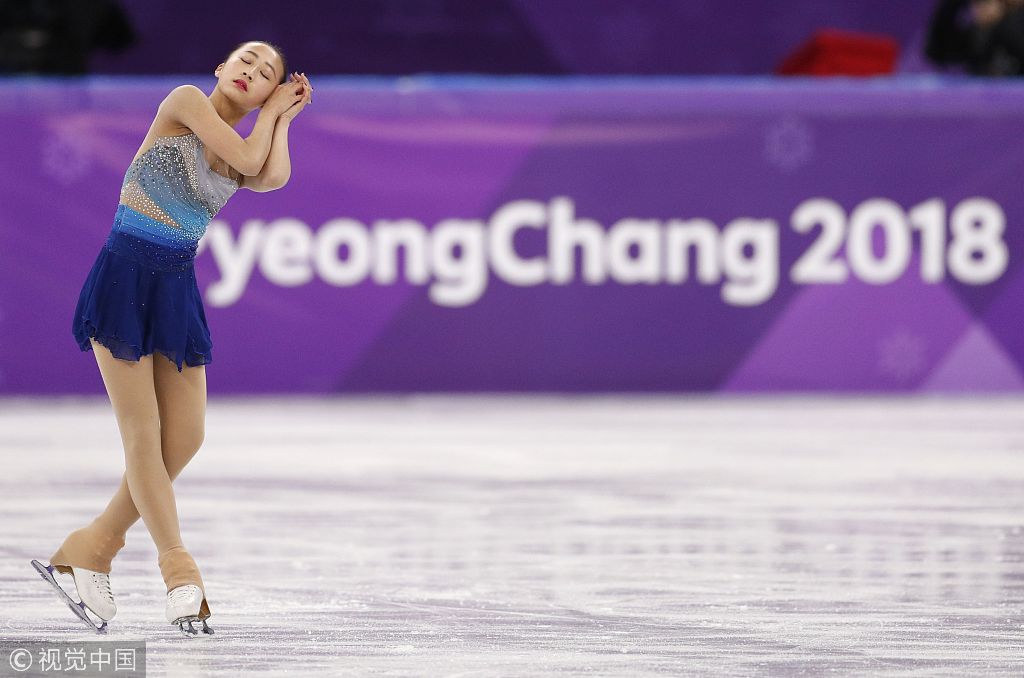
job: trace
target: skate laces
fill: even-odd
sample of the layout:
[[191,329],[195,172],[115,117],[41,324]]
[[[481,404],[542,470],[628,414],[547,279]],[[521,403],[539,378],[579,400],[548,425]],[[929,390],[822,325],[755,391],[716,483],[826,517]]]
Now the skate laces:
[[194,585],[186,585],[173,589],[168,595],[168,603],[171,605],[178,605],[191,599],[193,595],[193,591],[199,588]]
[[93,573],[92,576],[93,582],[98,585],[99,589],[110,602],[113,602],[113,596],[108,575],[104,573]]

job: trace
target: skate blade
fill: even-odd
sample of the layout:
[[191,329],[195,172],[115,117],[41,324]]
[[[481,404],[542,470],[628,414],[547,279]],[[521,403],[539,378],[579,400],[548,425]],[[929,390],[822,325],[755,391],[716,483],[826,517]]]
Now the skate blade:
[[[192,615],[179,618],[173,621],[171,625],[177,625],[181,633],[188,637],[195,637],[199,635],[200,631],[204,634],[213,635],[214,631],[207,623],[205,619],[201,619],[196,615]],[[202,629],[196,629],[193,626],[193,622],[202,622]]]
[[44,580],[48,582],[54,589],[60,600],[62,600],[75,615],[92,629],[98,633],[106,633],[107,629],[107,622],[104,621],[98,626],[86,612],[88,608],[81,602],[76,602],[60,585],[56,580],[54,576],[55,570],[53,566],[44,565],[37,560],[31,559],[31,564]]

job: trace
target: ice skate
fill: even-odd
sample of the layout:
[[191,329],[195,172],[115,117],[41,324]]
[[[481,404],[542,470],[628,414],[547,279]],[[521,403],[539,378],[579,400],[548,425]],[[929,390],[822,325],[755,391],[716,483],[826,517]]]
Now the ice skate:
[[[98,632],[105,632],[107,622],[115,616],[116,608],[109,578],[112,560],[125,543],[123,534],[112,533],[96,521],[89,525],[72,531],[50,558],[47,566],[35,559],[30,562],[36,570],[55,590],[61,600],[67,604],[77,617]],[[61,586],[56,577],[56,573],[71,574],[79,600],[77,601]],[[101,622],[95,622],[85,610],[93,613]]]
[[[183,635],[193,637],[198,635],[200,630],[205,634],[214,634],[205,620],[211,616],[198,567],[190,554],[181,545],[170,549],[159,557],[160,569],[168,589],[165,616],[167,621],[173,625],[177,625]],[[202,622],[202,628],[198,630],[192,626],[194,622]]]
[[188,584],[174,588],[167,595],[166,619],[169,623],[178,625],[180,631],[187,636],[196,636],[200,632],[193,627],[193,622],[202,622],[202,633],[211,634],[215,632],[208,626],[206,619],[211,615],[201,588],[193,584]]
[[[107,622],[115,616],[116,610],[109,582],[109,575],[81,568],[57,565],[43,565],[40,561],[33,559],[31,563],[36,570],[55,590],[58,596],[76,616],[98,633],[106,633]],[[75,601],[57,581],[55,575],[59,572],[72,574],[79,600]],[[87,610],[99,618],[100,622],[93,620]]]

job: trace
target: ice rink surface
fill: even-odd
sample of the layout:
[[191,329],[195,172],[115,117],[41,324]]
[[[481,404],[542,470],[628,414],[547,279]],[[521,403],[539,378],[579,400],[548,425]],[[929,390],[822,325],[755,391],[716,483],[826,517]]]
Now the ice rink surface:
[[[686,676],[1024,676],[1024,399],[580,397],[430,396],[359,398],[210,399],[205,446],[174,484],[184,540],[203,572],[215,636],[188,639],[164,621],[164,590],[152,542],[141,520],[133,527],[110,575],[119,610],[105,638],[146,640],[148,676]],[[119,485],[124,457],[110,402],[103,397],[0,400],[0,521],[2,640],[95,640],[28,564],[31,557],[46,561],[68,532],[91,521]]]

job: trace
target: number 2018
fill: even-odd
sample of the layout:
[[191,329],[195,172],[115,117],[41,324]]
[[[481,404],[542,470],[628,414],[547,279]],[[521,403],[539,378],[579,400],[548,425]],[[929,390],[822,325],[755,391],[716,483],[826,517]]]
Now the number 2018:
[[[952,276],[963,283],[978,285],[988,283],[1000,277],[1008,268],[1009,250],[1003,239],[1006,223],[1005,214],[999,205],[991,199],[976,197],[963,200],[952,209],[949,220],[950,239],[947,246],[946,209],[943,201],[937,198],[926,201],[906,212],[894,201],[882,198],[866,200],[853,210],[848,219],[842,207],[832,200],[821,198],[810,199],[798,206],[791,218],[792,229],[805,234],[816,225],[821,224],[821,232],[813,243],[795,263],[790,273],[792,281],[798,283],[839,283],[846,280],[850,268],[859,279],[872,284],[884,284],[899,278],[905,271],[911,259],[913,231],[920,232],[921,277],[926,282],[938,282],[944,279],[947,267]],[[880,228],[884,239],[884,253],[877,256],[871,244],[875,228]],[[846,261],[836,257],[845,241]]]

